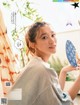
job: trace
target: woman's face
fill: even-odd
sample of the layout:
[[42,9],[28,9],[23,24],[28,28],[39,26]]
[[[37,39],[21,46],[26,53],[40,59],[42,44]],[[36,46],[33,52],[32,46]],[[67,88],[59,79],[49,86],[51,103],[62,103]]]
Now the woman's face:
[[46,26],[41,27],[37,33],[36,41],[35,46],[35,51],[36,55],[43,56],[50,56],[51,54],[56,52],[56,39],[55,34],[52,30],[48,25],[44,25]]

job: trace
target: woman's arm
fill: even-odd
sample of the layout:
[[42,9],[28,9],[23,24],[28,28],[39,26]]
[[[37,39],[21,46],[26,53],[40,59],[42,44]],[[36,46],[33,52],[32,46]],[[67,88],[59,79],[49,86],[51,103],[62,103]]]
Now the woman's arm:
[[62,69],[59,75],[59,82],[61,86],[62,90],[63,90],[65,85],[66,77],[67,72],[71,71],[76,70],[76,67],[74,67],[70,65],[68,66],[67,66],[63,68]]
[[[66,77],[67,72],[75,70],[79,70],[80,68],[80,64],[78,67],[68,66],[67,66],[63,68],[62,69],[59,76],[59,82],[61,86],[62,90],[64,89]],[[73,100],[75,98],[77,94],[80,89],[80,75],[79,75],[72,86],[68,91],[68,92],[70,95]]]
[[75,98],[77,94],[80,89],[80,76],[79,74],[78,78],[77,78],[72,86],[68,91],[68,92],[73,100]]

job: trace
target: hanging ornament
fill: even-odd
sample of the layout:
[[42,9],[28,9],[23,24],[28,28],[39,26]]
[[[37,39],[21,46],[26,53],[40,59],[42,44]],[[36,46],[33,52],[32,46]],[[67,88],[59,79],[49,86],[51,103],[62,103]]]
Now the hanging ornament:
[[71,22],[67,22],[66,25],[67,26],[72,26],[72,23]]
[[80,25],[80,20],[78,20],[78,24]]
[[11,13],[11,23],[14,24],[16,23],[16,12],[14,11],[12,12]]
[[23,41],[19,39],[18,38],[15,42],[15,47],[18,49],[22,49],[24,46]]

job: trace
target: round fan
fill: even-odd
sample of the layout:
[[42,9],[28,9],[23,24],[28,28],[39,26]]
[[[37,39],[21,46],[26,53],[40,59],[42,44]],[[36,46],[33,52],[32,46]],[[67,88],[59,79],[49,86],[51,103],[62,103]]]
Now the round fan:
[[76,54],[76,49],[72,42],[69,40],[67,40],[66,43],[66,55],[70,64],[73,66],[77,67]]

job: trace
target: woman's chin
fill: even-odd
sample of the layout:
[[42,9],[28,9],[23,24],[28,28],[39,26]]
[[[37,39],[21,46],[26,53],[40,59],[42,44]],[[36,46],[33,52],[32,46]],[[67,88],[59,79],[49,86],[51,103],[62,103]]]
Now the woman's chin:
[[51,53],[56,53],[56,49],[54,50],[52,50]]

